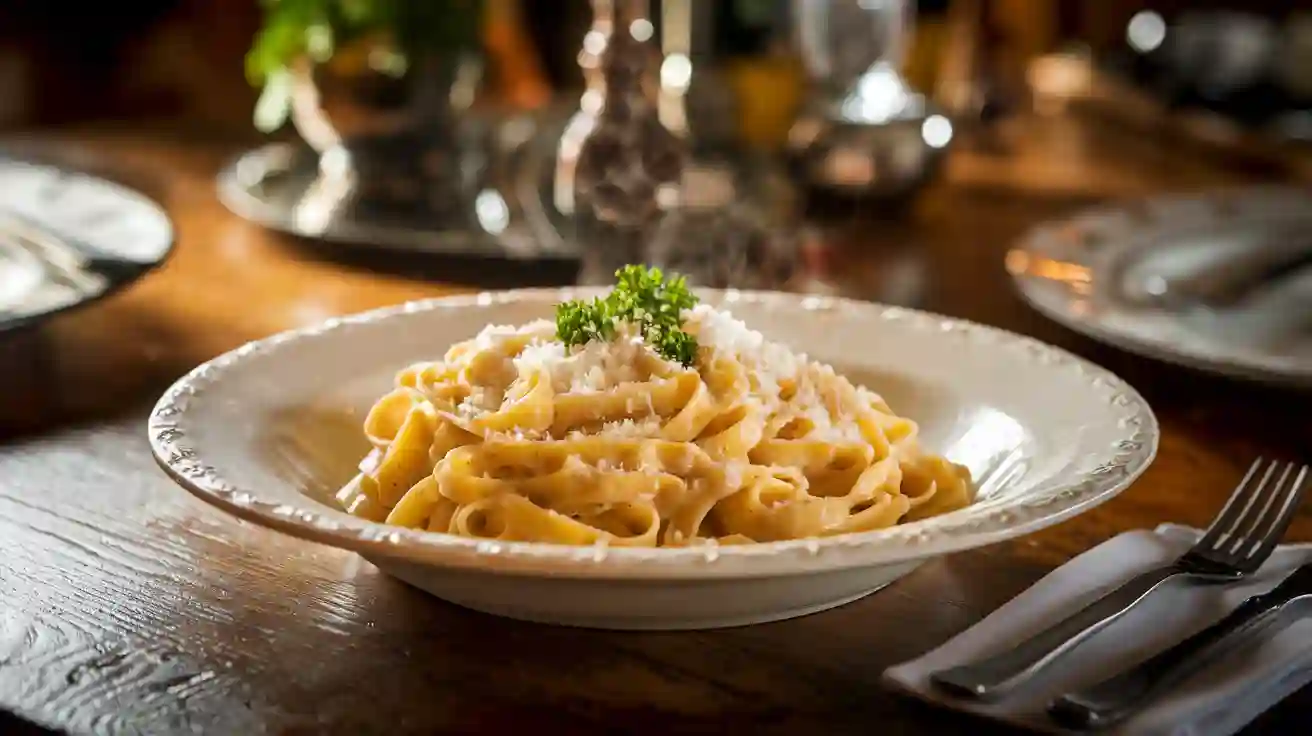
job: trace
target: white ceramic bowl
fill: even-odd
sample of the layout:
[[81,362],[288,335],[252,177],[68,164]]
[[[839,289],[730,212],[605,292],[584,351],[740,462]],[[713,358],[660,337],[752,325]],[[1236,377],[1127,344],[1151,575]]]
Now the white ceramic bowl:
[[926,445],[969,467],[981,486],[979,501],[968,509],[886,530],[834,537],[705,549],[600,548],[477,540],[380,525],[341,512],[332,494],[352,477],[368,445],[359,428],[369,405],[389,388],[395,371],[413,361],[439,358],[451,343],[470,337],[488,323],[518,323],[550,315],[556,302],[587,292],[568,290],[523,290],[416,302],[344,318],[251,343],[203,364],[175,384],[159,401],[149,420],[149,437],[160,465],[191,493],[242,518],[302,538],[359,552],[382,570],[450,602],[492,613],[535,621],[619,629],[709,628],[781,619],[829,608],[871,593],[934,557],[991,544],[1043,528],[1095,506],[1127,487],[1152,461],[1158,442],[1157,420],[1138,393],[1111,373],[1051,346],[994,328],[907,309],[836,299],[769,293],[703,292],[703,300],[724,306],[757,330],[827,363],[883,395],[897,412],[919,421]]

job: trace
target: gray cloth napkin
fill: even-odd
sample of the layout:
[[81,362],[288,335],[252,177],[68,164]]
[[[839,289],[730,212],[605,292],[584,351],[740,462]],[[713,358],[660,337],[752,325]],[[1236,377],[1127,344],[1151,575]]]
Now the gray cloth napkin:
[[[1270,590],[1293,568],[1312,559],[1312,544],[1279,546],[1259,573],[1244,584],[1222,586],[1170,581],[1121,619],[1054,664],[1040,680],[996,703],[976,703],[940,693],[928,680],[929,673],[1003,650],[1088,603],[1134,575],[1175,559],[1199,539],[1198,529],[1165,524],[1155,530],[1124,533],[1071,560],[967,630],[922,657],[891,667],[884,674],[884,684],[930,702],[1019,726],[1051,733],[1065,732],[1046,717],[1046,705],[1057,695],[1098,682],[1220,619],[1249,596]],[[1260,637],[1254,645],[1239,648],[1153,703],[1109,733],[1186,736],[1222,736],[1236,732],[1268,708],[1312,680],[1312,617],[1297,621],[1279,633]]]

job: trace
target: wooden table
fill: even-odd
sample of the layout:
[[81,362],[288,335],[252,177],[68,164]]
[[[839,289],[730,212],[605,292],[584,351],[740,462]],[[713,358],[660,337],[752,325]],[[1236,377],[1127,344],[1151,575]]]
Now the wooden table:
[[[446,263],[442,283],[340,265],[301,244],[270,234],[227,214],[214,197],[213,175],[235,146],[212,139],[147,130],[95,128],[51,137],[150,178],[179,229],[177,253],[165,267],[118,296],[0,342],[4,442],[0,442],[0,708],[68,732],[246,734],[499,732],[720,733],[733,726],[751,733],[989,732],[986,726],[890,696],[878,684],[883,668],[940,644],[1075,554],[1121,531],[1172,521],[1204,525],[1255,454],[1308,457],[1312,397],[1209,378],[1124,354],[1073,335],[1033,314],[1012,295],[1001,265],[1002,250],[1033,222],[1105,198],[1243,182],[1242,177],[1153,141],[1058,119],[1016,122],[1017,150],[1004,160],[962,151],[946,176],[907,217],[832,230],[843,251],[829,262],[840,291],[963,316],[1036,336],[1104,364],[1140,388],[1158,412],[1164,434],[1158,459],[1138,484],[1114,501],[1040,534],[926,565],[878,595],[830,612],[782,623],[703,633],[605,633],[521,624],[458,609],[392,581],[355,556],[237,522],[175,487],[154,465],[144,434],[147,407],[169,383],[195,364],[247,340],[335,315],[418,297],[466,290],[488,271]],[[1250,732],[1289,733],[1312,712],[1312,693],[1304,691],[1254,725]],[[1312,541],[1312,515],[1304,511],[1290,534]]]

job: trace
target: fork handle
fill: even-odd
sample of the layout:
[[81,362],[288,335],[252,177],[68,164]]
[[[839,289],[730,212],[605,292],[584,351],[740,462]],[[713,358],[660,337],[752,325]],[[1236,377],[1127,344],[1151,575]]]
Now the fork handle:
[[1287,624],[1292,620],[1281,615],[1292,602],[1311,598],[1293,598],[1285,591],[1277,589],[1265,594],[1250,597],[1223,619],[1131,668],[1083,690],[1063,695],[1049,705],[1049,714],[1059,723],[1070,728],[1088,730],[1108,727],[1119,723],[1137,711],[1139,707],[1165,690],[1192,676],[1253,635],[1274,625]]
[[1049,665],[1121,617],[1137,603],[1166,581],[1187,573],[1172,565],[1147,571],[1138,575],[1079,611],[1049,627],[1014,647],[980,661],[947,669],[931,674],[931,681],[941,688],[957,695],[982,700],[993,700],[1029,681]]

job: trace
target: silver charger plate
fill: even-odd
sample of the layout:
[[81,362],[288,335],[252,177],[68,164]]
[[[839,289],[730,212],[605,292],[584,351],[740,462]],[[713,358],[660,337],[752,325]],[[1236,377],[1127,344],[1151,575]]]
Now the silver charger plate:
[[569,241],[556,237],[544,237],[540,215],[544,194],[523,176],[527,161],[543,158],[559,129],[554,115],[523,115],[488,122],[461,132],[461,140],[440,142],[413,135],[353,142],[351,156],[341,160],[321,156],[302,144],[270,143],[240,155],[220,172],[216,182],[219,199],[233,213],[266,228],[318,242],[413,254],[486,257],[522,260],[575,260]]
[[1266,247],[1312,248],[1312,192],[1287,187],[1253,187],[1191,195],[1172,196],[1089,210],[1067,220],[1039,225],[1007,253],[1006,266],[1020,295],[1036,310],[1070,329],[1131,352],[1199,370],[1242,379],[1307,388],[1312,386],[1312,268],[1304,268],[1269,282],[1232,306],[1166,305],[1149,297],[1162,291],[1163,284]]

